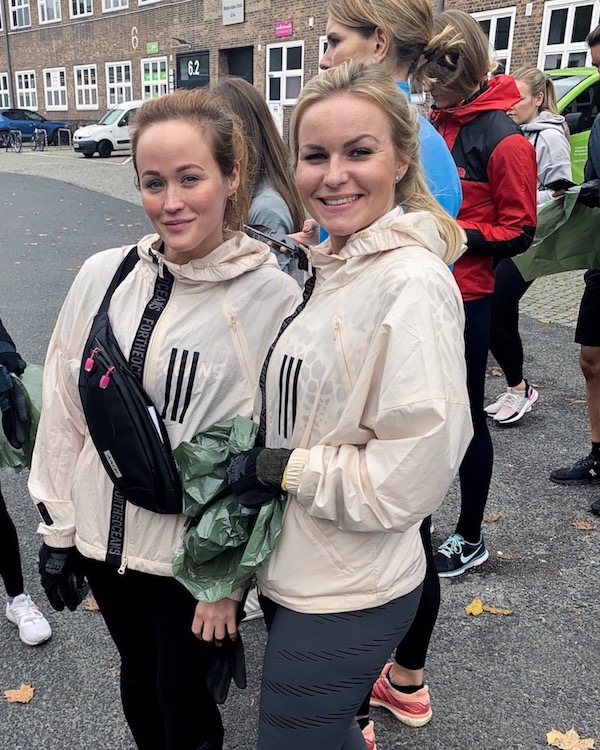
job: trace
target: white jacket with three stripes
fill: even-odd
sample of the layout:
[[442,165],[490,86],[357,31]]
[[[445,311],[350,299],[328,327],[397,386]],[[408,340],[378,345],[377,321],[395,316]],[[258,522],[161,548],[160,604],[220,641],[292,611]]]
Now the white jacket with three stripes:
[[[140,261],[114,292],[109,311],[111,325],[126,357],[163,264],[175,276],[170,296],[151,336],[142,384],[164,418],[173,447],[214,424],[239,414],[251,418],[260,367],[283,319],[294,310],[302,296],[296,282],[281,271],[267,246],[236,232],[207,257],[181,266],[166,262],[156,250],[161,245],[156,234],[144,237],[138,244]],[[100,252],[85,261],[68,294],[49,345],[44,372],[43,407],[28,487],[43,520],[38,529],[50,547],[68,547],[74,545],[87,557],[104,561],[109,537],[113,486],[101,463],[85,423],[78,390],[79,369],[90,326],[111,279],[130,246]],[[181,515],[160,515],[126,504],[121,563],[139,571],[170,577],[172,555],[177,545],[186,518]]]
[[453,276],[442,260],[446,248],[430,213],[399,213],[351,236],[339,254],[332,254],[329,239],[310,253],[317,278],[313,293],[302,312],[288,325],[273,350],[266,377],[266,446],[294,448],[287,469],[286,485],[288,492],[283,528],[273,554],[258,572],[259,588],[274,601],[298,612],[325,613],[352,611],[380,605],[414,590],[424,579],[425,561],[419,533],[419,523],[439,506],[461,462],[472,435],[464,353],[464,316],[462,300]]

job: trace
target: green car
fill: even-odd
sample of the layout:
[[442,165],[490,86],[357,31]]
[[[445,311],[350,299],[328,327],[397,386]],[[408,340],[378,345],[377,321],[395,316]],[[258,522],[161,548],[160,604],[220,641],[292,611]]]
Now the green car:
[[544,71],[552,78],[555,89],[559,112],[564,115],[570,132],[571,158],[573,181],[579,183],[583,181],[583,171],[587,156],[587,147],[591,127],[600,107],[600,82],[598,70],[592,67]]

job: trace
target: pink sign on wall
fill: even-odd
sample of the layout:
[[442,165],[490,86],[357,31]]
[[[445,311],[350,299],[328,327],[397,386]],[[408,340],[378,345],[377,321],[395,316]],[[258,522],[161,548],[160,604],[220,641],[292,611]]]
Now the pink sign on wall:
[[275,23],[275,37],[287,37],[293,35],[293,22],[290,20],[286,21],[280,21]]

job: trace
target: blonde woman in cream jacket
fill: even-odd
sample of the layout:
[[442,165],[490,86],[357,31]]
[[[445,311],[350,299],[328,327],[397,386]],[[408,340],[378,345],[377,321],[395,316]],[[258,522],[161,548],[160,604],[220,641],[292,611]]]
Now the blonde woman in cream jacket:
[[307,284],[304,307],[284,323],[261,373],[261,435],[267,448],[251,450],[229,462],[229,477],[242,505],[255,506],[283,487],[288,492],[283,528],[273,553],[257,574],[270,636],[264,661],[258,750],[354,750],[366,745],[354,715],[389,655],[409,627],[418,603],[426,565],[418,527],[441,503],[473,434],[465,376],[462,300],[447,265],[461,254],[464,235],[452,219],[437,205],[425,185],[418,157],[418,125],[402,94],[380,67],[349,63],[323,73],[304,87],[291,123],[291,136],[298,188],[307,211],[331,236],[308,253],[316,275]]

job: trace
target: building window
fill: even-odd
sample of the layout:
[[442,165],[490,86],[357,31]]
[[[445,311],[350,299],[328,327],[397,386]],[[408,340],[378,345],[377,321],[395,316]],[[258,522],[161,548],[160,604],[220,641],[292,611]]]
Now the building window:
[[142,99],[151,99],[167,94],[168,88],[167,57],[159,57],[161,58],[143,59],[141,62],[142,84]]
[[61,11],[60,0],[38,0],[38,4],[39,20],[40,24],[56,22],[61,20]]
[[17,105],[19,107],[37,110],[38,106],[35,75],[35,71],[17,71],[15,74],[16,83]]
[[128,0],[103,0],[102,8],[103,12],[109,12],[122,9],[127,9],[129,6]]
[[303,67],[304,41],[279,44],[267,45],[267,102],[280,102],[285,105],[291,105],[295,104],[303,85]]
[[131,62],[120,62],[116,63],[106,63],[106,70],[107,92],[107,100],[108,104],[111,108],[117,104],[133,99],[133,93],[131,71]]
[[96,65],[91,65],[87,66],[74,66],[74,79],[76,102],[76,108],[79,110],[94,110],[98,109],[98,99],[97,70]]
[[585,40],[588,33],[598,25],[600,16],[600,3],[587,0],[572,0],[568,2],[561,0],[550,0],[545,4],[543,18],[538,66],[544,70],[577,67],[583,67],[590,64],[589,50]]
[[510,63],[515,17],[515,7],[491,11],[481,12],[471,14],[474,19],[477,20],[482,30],[488,38],[493,53],[493,57],[498,63],[499,68],[497,72],[503,72],[508,73],[510,70]]
[[93,15],[93,0],[70,0],[70,17],[75,18]]
[[11,106],[9,86],[9,80],[8,73],[0,73],[0,107],[4,108],[8,108]]
[[44,69],[43,73],[44,77],[45,103],[47,110],[68,110],[67,101],[66,74],[65,68],[55,68],[53,69]]
[[0,6],[0,31],[3,31],[4,27],[3,12],[3,7],[1,3]]
[[11,10],[11,24],[13,29],[22,28],[31,26],[31,17],[29,0],[11,0],[10,6]]

